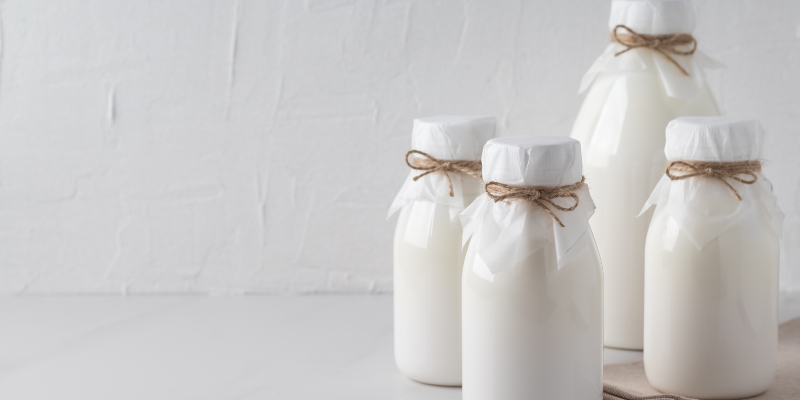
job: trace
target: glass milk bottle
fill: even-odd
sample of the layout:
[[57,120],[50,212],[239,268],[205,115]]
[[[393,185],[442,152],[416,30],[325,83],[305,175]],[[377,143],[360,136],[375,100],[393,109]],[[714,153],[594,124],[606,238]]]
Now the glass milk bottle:
[[670,122],[667,128],[665,153],[670,165],[644,208],[657,204],[646,239],[645,323],[644,360],[647,377],[653,386],[662,391],[695,398],[712,399],[746,398],[764,392],[774,379],[776,365],[779,250],[779,236],[783,215],[777,206],[771,184],[760,172],[764,133],[759,121],[718,117],[683,117]]
[[587,186],[583,183],[580,144],[575,140],[563,137],[518,137],[491,139],[484,148],[482,158],[486,191],[461,214],[465,242],[470,240],[463,271],[463,400],[600,400],[602,396],[602,268],[588,222],[595,208]]
[[391,207],[389,215],[400,210],[394,241],[394,335],[395,357],[398,368],[409,378],[425,383],[452,386],[461,386],[461,273],[465,252],[462,248],[462,230],[458,222],[458,214],[481,193],[480,170],[480,158],[483,145],[495,135],[496,120],[492,117],[467,117],[441,116],[414,120],[412,135],[412,151],[406,155],[406,162],[413,168]]
[[[696,45],[690,35],[695,26],[695,16],[691,0],[613,0],[609,28],[612,34],[612,42],[583,78],[581,91],[589,89],[570,136],[581,142],[584,153],[585,174],[598,210],[591,222],[604,265],[605,287],[604,309],[605,323],[605,346],[629,349],[643,349],[644,243],[650,217],[636,218],[639,209],[655,186],[663,172],[664,131],[668,122],[676,117],[691,115],[718,115],[718,110],[705,82],[703,69],[715,66],[715,62],[692,48]],[[633,36],[633,33],[649,35],[686,35],[660,37],[670,45],[659,47],[652,36]]]

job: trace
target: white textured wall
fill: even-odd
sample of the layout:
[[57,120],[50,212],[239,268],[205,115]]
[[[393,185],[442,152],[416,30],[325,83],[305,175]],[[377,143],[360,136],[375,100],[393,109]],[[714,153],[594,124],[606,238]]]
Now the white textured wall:
[[[608,0],[557,1],[231,0],[110,1],[106,0],[8,0],[1,3],[0,114],[0,293],[116,293],[195,292],[199,293],[382,292],[391,291],[391,243],[394,221],[384,221],[386,210],[407,172],[401,157],[408,148],[412,118],[443,113],[496,114],[503,135],[568,134],[582,98],[575,93],[581,76],[607,43]],[[726,112],[759,117],[775,139],[766,168],[787,216],[782,287],[800,286],[800,0],[698,0],[699,26],[696,34],[703,49],[729,66],[710,80]]]

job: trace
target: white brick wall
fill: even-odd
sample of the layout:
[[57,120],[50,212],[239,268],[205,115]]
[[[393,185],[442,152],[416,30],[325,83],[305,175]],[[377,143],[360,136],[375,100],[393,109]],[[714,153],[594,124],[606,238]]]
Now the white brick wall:
[[[407,171],[401,159],[408,146],[412,118],[443,113],[491,114],[498,117],[502,135],[568,134],[582,98],[575,94],[582,74],[605,47],[609,0],[514,1],[208,0],[131,1],[83,0],[7,0],[0,4],[2,35],[0,66],[0,294],[87,293],[247,293],[391,292],[391,241],[394,223],[383,218]],[[774,138],[766,168],[787,216],[782,286],[800,288],[800,5],[796,0],[697,0],[700,48],[729,65],[710,79],[725,112],[759,117]]]

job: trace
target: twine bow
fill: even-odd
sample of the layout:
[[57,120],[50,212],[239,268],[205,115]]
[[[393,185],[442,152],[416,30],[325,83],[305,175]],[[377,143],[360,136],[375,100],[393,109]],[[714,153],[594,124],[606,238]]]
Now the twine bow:
[[[687,33],[654,35],[637,33],[625,25],[617,25],[612,32],[612,38],[614,42],[621,44],[627,48],[615,54],[617,56],[636,48],[648,48],[661,54],[681,71],[684,75],[689,76],[688,72],[670,55],[691,55],[695,53],[697,46],[697,41],[692,35]],[[621,34],[618,32],[621,28],[629,32],[626,34]],[[681,50],[680,48],[686,46],[690,46],[690,50]]]
[[[448,172],[464,173],[479,180],[482,180],[481,169],[482,164],[480,160],[440,160],[426,153],[416,150],[409,150],[405,156],[405,162],[411,168],[416,170],[427,171],[413,178],[414,182],[426,175],[436,172],[442,172],[445,176],[448,182],[449,188],[449,196],[454,197],[453,185]],[[413,154],[417,154],[426,158],[414,158],[413,163],[409,161],[409,157]]]
[[695,400],[680,396],[664,394],[645,396],[640,396],[629,393],[613,385],[603,384],[603,400],[675,400]]
[[[531,204],[538,206],[548,213],[561,227],[566,227],[547,205],[547,204],[556,209],[567,212],[576,209],[579,204],[579,197],[575,192],[583,186],[585,177],[582,177],[581,181],[577,183],[569,185],[555,187],[539,186],[518,186],[510,185],[493,181],[486,183],[484,189],[487,196],[497,202],[506,200],[510,201],[517,200],[525,201]],[[554,198],[572,198],[575,202],[570,208],[563,207],[553,202]]]
[[[671,162],[666,169],[666,174],[672,181],[686,179],[699,176],[704,176],[717,179],[724,183],[732,191],[740,202],[742,198],[738,192],[725,178],[731,179],[744,184],[754,184],[757,180],[757,176],[755,173],[761,171],[761,162],[756,160],[754,161],[729,162],[710,162],[682,161],[681,160]],[[737,175],[749,175],[753,179],[747,180],[738,177]],[[683,172],[683,175],[673,175],[674,172]]]

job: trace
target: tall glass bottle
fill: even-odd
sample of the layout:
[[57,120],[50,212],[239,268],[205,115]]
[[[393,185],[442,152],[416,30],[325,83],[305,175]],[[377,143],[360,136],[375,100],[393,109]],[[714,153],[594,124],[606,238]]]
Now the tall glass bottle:
[[[629,49],[626,45],[613,41],[583,78],[581,91],[589,89],[570,136],[582,142],[586,179],[598,208],[591,225],[597,236],[597,244],[603,259],[605,283],[604,310],[604,340],[606,346],[629,349],[643,349],[644,283],[644,254],[645,238],[651,214],[636,218],[639,210],[663,173],[666,160],[663,154],[664,132],[668,122],[676,117],[690,115],[718,115],[718,108],[705,83],[704,68],[714,67],[716,63],[698,51],[691,55],[678,55],[667,49],[662,52],[645,47]],[[609,30],[623,36],[633,33],[653,35],[691,33],[696,25],[692,2],[688,0],[612,0]],[[677,51],[688,51],[692,46],[677,46]],[[620,24],[628,28],[617,28]]]
[[[461,386],[461,274],[465,252],[461,244],[462,230],[458,222],[458,214],[481,193],[481,181],[468,174],[438,171],[413,179],[426,171],[412,170],[391,207],[389,215],[400,210],[394,241],[394,342],[396,365],[407,377],[423,383],[451,386]],[[412,136],[412,148],[441,161],[466,160],[479,160],[483,145],[495,135],[496,120],[492,117],[464,117],[442,116],[414,120]],[[416,153],[408,158],[414,164],[413,158],[431,161]]]
[[[567,137],[494,138],[485,145],[482,160],[487,190],[460,215],[466,240],[470,240],[463,271],[463,400],[602,400],[602,268],[588,221],[595,209],[588,188],[583,184],[579,142]],[[504,185],[524,186],[531,192],[523,199],[493,201],[494,182]],[[572,194],[551,198],[545,192],[556,186]]]
[[684,117],[672,121],[667,128],[665,153],[670,163],[669,175],[664,175],[645,207],[657,204],[647,237],[646,251],[645,340],[644,364],[649,382],[661,391],[702,399],[730,399],[751,397],[767,390],[775,376],[777,351],[777,309],[778,295],[779,237],[783,215],[779,209],[770,183],[760,171],[764,133],[759,121],[718,117]]

